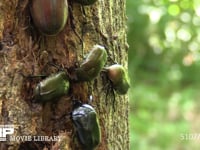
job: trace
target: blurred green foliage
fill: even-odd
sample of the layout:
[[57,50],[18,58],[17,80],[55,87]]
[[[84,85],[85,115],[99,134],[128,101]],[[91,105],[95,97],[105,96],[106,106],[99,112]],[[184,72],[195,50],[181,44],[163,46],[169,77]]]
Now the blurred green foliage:
[[[130,105],[130,128],[131,150],[198,150],[200,147],[200,108],[200,101],[198,101],[200,97],[200,38],[200,0],[127,0],[128,31],[129,55],[129,73],[131,81],[131,88],[129,92]],[[199,139],[181,139],[182,134],[192,134],[195,133],[199,134]]]

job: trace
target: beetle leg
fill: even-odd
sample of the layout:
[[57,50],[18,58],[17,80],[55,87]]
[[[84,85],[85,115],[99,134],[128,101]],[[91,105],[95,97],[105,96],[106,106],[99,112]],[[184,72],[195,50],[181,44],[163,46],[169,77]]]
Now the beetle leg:
[[39,78],[37,77],[44,78],[48,76],[46,75],[26,75],[21,72],[18,73],[23,76],[25,78],[30,79],[35,78]]
[[51,62],[48,62],[47,64],[56,68],[57,70],[58,68],[58,73],[60,71],[64,71],[64,69],[62,67],[55,64]]

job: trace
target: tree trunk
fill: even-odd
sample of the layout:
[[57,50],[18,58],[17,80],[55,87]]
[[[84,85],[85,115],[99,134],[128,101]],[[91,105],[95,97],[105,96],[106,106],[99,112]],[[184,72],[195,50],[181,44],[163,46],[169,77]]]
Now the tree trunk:
[[[84,103],[89,103],[96,109],[100,122],[102,139],[97,149],[100,150],[129,150],[128,101],[127,96],[120,96],[113,92],[112,88],[103,72],[93,82],[71,83],[70,94],[55,101],[57,102],[37,103],[33,102],[33,90],[37,83],[41,81],[41,78],[27,78],[28,75],[50,75],[58,70],[47,63],[52,63],[68,70],[72,69],[80,65],[86,55],[94,45],[98,44],[104,46],[108,53],[108,62],[105,64],[108,66],[116,62],[126,66],[127,62],[126,20],[125,9],[125,0],[99,0],[94,4],[90,6],[83,6],[73,2],[69,2],[69,16],[65,27],[57,36],[45,36],[41,34],[35,26],[30,16],[29,5],[29,0],[5,0],[0,2],[1,11],[0,16],[0,109],[0,125],[14,125],[14,136],[24,136],[45,135],[49,136],[58,135],[62,135],[63,138],[58,142],[41,142],[37,141],[23,142],[20,140],[1,142],[0,149],[15,149],[35,149],[63,149],[61,150],[81,149],[76,139],[75,134],[71,120],[64,116],[72,111],[72,98],[78,98]],[[92,94],[93,100],[89,102],[87,101]]]

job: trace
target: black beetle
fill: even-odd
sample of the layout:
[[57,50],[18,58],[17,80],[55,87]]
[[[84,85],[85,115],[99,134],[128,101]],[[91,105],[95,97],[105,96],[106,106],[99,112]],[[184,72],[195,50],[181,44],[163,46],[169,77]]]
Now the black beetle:
[[70,85],[69,80],[68,82],[68,77],[66,73],[67,72],[62,71],[55,74],[54,74],[38,83],[34,91],[34,99],[38,102],[43,102],[53,100],[62,96],[68,93]]
[[95,110],[91,105],[87,104],[83,104],[79,101],[75,101],[74,107],[72,112],[71,114],[71,118],[76,130],[77,135],[80,142],[83,145],[84,149],[85,150],[94,150],[96,146],[100,143],[101,139],[101,134],[100,130],[99,121]]
[[67,0],[31,0],[31,3],[30,8],[32,17],[34,22],[36,26],[43,34],[48,35],[55,35],[61,31],[64,27],[66,23],[68,16],[68,4]]

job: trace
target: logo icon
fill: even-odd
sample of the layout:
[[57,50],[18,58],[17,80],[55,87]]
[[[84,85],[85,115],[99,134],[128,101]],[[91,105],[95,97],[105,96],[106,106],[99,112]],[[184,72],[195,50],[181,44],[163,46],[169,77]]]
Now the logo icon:
[[12,135],[14,132],[14,125],[0,125],[0,141],[7,141],[8,139],[7,140],[8,136],[8,135]]

